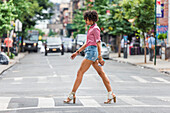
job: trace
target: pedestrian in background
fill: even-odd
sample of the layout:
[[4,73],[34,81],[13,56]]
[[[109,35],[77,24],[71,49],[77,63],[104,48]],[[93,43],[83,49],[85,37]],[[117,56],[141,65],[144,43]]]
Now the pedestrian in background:
[[149,53],[150,59],[148,60],[153,61],[154,54],[155,52],[154,53],[155,47],[155,41],[154,34],[152,33],[150,38],[148,39]]
[[5,52],[7,52],[8,51],[8,47],[9,47],[9,51],[11,51],[12,51],[13,41],[11,38],[7,37],[8,38],[5,38],[4,42],[5,48]]
[[82,81],[83,76],[84,74],[90,67],[92,65],[102,79],[105,86],[108,92],[108,99],[105,103],[104,101],[105,104],[111,103],[112,99],[115,103],[116,101],[116,96],[112,91],[112,90],[109,79],[108,78],[103,70],[103,68],[97,64],[99,63],[103,66],[105,62],[104,61],[101,55],[101,43],[100,30],[96,23],[98,20],[98,16],[97,11],[92,10],[94,11],[88,11],[84,13],[84,20],[85,20],[87,25],[91,25],[87,33],[87,40],[85,44],[78,50],[74,53],[72,54],[71,59],[74,59],[79,53],[85,49],[85,59],[83,60],[81,65],[77,73],[77,77],[74,84],[73,88],[67,99],[63,102],[65,103],[69,103],[72,99],[74,104],[76,99],[75,94]]

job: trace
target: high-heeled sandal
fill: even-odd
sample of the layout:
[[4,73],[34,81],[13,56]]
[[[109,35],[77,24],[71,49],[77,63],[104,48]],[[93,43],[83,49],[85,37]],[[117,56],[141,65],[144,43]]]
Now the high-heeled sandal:
[[75,92],[71,92],[66,100],[62,101],[65,103],[70,103],[71,101],[72,100],[73,100],[73,104],[75,104],[76,99]]
[[105,103],[104,101],[104,104],[110,104],[113,99],[114,104],[115,102],[116,104],[116,95],[112,92],[108,92],[108,93],[107,97],[108,95],[108,99]]

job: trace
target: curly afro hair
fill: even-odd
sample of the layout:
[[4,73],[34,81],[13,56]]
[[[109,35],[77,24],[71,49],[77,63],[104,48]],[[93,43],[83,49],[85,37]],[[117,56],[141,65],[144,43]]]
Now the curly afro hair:
[[98,16],[97,11],[93,10],[91,11],[86,11],[84,14],[84,20],[88,20],[87,19],[94,21],[92,22],[97,22],[98,20]]

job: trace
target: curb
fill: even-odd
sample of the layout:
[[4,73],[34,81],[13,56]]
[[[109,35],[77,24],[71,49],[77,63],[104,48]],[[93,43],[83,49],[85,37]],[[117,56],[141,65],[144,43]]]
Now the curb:
[[0,76],[1,75],[6,71],[12,67],[18,62],[19,62],[19,60],[25,57],[28,53],[27,51],[25,54],[24,52],[22,57],[21,55],[21,57],[17,59],[13,62],[5,67],[5,69],[0,72]]
[[170,75],[170,72],[164,71],[160,71],[154,68],[149,67],[145,66],[143,66],[135,64],[129,62],[113,59],[115,58],[109,58],[112,60],[120,63],[124,63],[129,64],[133,66],[138,66],[142,68],[155,70],[161,73],[165,74]]

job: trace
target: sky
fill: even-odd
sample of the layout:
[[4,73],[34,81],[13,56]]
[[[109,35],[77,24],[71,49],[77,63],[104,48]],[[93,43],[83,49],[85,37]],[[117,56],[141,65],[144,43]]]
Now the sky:
[[49,0],[54,3],[58,3],[65,2],[63,3],[68,2],[71,0]]

